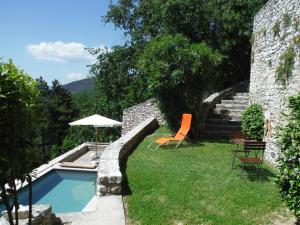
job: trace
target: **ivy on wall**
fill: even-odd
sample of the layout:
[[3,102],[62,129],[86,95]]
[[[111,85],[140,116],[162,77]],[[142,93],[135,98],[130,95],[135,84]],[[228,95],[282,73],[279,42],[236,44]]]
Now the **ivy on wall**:
[[274,37],[278,36],[279,38],[280,34],[280,21],[278,20],[277,19],[272,29],[273,31],[273,35]]
[[293,25],[296,33],[297,32],[299,31],[300,23],[300,19],[298,17],[294,17],[293,20]]
[[292,70],[294,69],[295,59],[296,54],[293,46],[291,46],[279,57],[280,61],[278,66],[276,69],[276,81],[283,82],[281,83],[285,84],[287,80],[292,74]]

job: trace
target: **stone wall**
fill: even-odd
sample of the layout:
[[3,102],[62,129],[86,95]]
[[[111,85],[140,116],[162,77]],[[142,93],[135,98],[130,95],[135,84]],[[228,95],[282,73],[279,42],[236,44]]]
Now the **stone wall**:
[[123,111],[122,126],[122,135],[126,134],[128,132],[140,123],[144,121],[148,118],[153,116],[156,117],[161,126],[164,122],[163,116],[159,108],[155,99],[150,99],[146,101],[139,104],[126,109]]
[[[252,64],[251,68],[250,89],[249,87],[251,103],[259,103],[263,108],[266,119],[270,119],[271,127],[270,137],[267,141],[266,154],[266,159],[275,165],[278,154],[276,143],[276,132],[275,127],[285,123],[284,118],[280,115],[287,112],[287,98],[297,93],[300,89],[300,62],[299,58],[300,30],[300,0],[270,0],[255,17],[254,22],[253,36],[252,38],[253,42],[251,62]],[[278,80],[278,74],[277,69],[279,64],[283,62],[283,55],[291,46],[294,50],[295,54],[294,60],[295,62],[292,69],[292,73],[288,76],[285,82]]]
[[[52,209],[50,205],[33,205],[32,210],[32,225],[46,225],[61,224],[52,213]],[[28,219],[29,211],[28,206],[25,206],[18,211],[19,223],[20,225],[24,225],[28,224]],[[1,224],[10,224],[6,221],[8,220],[7,212],[5,211],[4,210],[2,222]],[[13,210],[13,219],[15,219],[15,214]]]
[[116,195],[121,194],[122,176],[120,165],[125,158],[126,155],[130,152],[142,141],[144,137],[159,127],[156,117],[150,117],[135,127],[120,138],[111,144],[105,149],[100,158],[99,165],[97,183],[97,189],[99,195]]

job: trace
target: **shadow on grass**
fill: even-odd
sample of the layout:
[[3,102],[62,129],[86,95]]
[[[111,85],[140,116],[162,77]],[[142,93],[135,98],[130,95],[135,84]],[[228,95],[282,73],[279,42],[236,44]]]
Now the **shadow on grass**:
[[266,168],[262,168],[258,169],[257,168],[253,166],[249,166],[245,167],[246,166],[239,165],[240,175],[242,177],[244,177],[251,181],[269,182],[271,180],[275,178],[276,176],[273,172]]
[[138,145],[137,143],[136,146],[133,146],[130,151],[128,151],[123,157],[121,161],[120,159],[120,170],[122,174],[121,192],[122,196],[129,195],[133,194],[132,193],[128,180],[127,171],[127,165],[128,159],[130,156],[134,151]]
[[230,140],[228,139],[201,139],[200,141],[208,143],[222,143],[223,145],[223,143],[227,144],[231,144]]
[[164,145],[161,146],[157,149],[172,150],[180,149],[189,148],[198,147],[203,146],[203,143],[199,142],[195,143],[189,142],[185,142],[184,144],[180,144],[177,148],[175,148],[177,144],[178,143],[173,144],[172,142],[172,144]]

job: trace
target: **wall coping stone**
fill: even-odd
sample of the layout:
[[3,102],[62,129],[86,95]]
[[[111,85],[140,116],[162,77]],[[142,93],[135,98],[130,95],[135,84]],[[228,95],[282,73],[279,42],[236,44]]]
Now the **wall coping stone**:
[[120,162],[126,154],[130,151],[149,133],[155,130],[158,126],[158,120],[154,117],[150,117],[135,127],[130,131],[108,146],[106,148],[103,152],[100,158],[98,170],[97,189],[99,195],[121,194],[121,190],[122,174],[120,170]]

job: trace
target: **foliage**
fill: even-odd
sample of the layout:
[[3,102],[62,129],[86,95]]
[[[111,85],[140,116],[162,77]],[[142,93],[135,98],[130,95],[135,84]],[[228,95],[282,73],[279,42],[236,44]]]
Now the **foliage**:
[[[121,113],[120,109],[138,102],[154,94],[160,97],[160,104],[165,112],[170,108],[174,113],[166,115],[171,127],[176,127],[180,118],[179,114],[185,111],[191,111],[201,113],[195,109],[200,109],[203,98],[215,91],[249,78],[251,47],[249,39],[252,33],[252,24],[254,15],[267,0],[257,0],[251,1],[241,0],[237,1],[233,0],[225,1],[220,4],[219,0],[206,1],[190,0],[120,0],[112,1],[109,10],[104,18],[106,22],[112,22],[117,27],[123,29],[128,40],[124,47],[115,47],[112,52],[100,56],[96,65],[98,69],[97,74],[101,74],[100,83],[105,81],[117,83],[122,83],[122,87],[118,87],[119,93],[110,95],[105,91],[103,96],[109,96],[109,100],[116,104],[116,112]],[[198,137],[200,127],[198,123],[199,115],[193,115],[196,122],[192,133]],[[179,49],[175,48],[178,37],[186,38],[187,43],[180,42]],[[151,76],[157,72],[162,72],[167,78],[164,82],[162,77]],[[154,88],[163,85],[167,86],[158,93]],[[216,60],[216,54],[223,55],[222,60]],[[158,54],[157,48],[163,48],[163,54]],[[151,65],[152,61],[158,65],[157,70]],[[149,93],[147,88],[149,84],[153,92]],[[190,49],[195,55],[186,53]],[[189,63],[194,67],[189,69],[187,65]],[[218,83],[213,81],[219,75]],[[188,97],[184,97],[184,92],[188,92]],[[188,59],[177,58],[180,55]],[[152,52],[150,45],[155,47]],[[147,69],[146,62],[151,67]],[[108,85],[111,90],[115,88]],[[152,58],[147,58],[150,53]],[[170,90],[172,86],[177,88]],[[172,53],[171,49],[177,50]],[[208,60],[207,66],[204,61]],[[127,53],[122,56],[123,51]],[[123,94],[117,98],[113,97]],[[115,80],[117,75],[119,79]]]
[[[64,153],[85,142],[89,141],[93,141],[95,140],[95,136],[94,131],[92,127],[80,126],[75,126],[73,127],[69,127],[67,133],[66,137],[65,137],[61,146],[58,152],[58,154],[60,154]],[[95,103],[96,99],[94,98],[89,98],[91,97],[85,94],[84,94],[79,97],[77,96],[74,103],[77,107],[79,112],[79,115],[75,118],[73,119],[79,119],[85,117],[90,116],[96,113],[94,110],[95,106]]]
[[299,34],[293,38],[293,42],[295,46],[300,46],[300,34]]
[[220,4],[219,0],[206,1],[190,0],[165,0],[161,1],[153,0],[119,0],[111,3],[110,9],[105,17],[105,21],[114,23],[116,27],[124,29],[126,35],[131,37],[130,41],[133,46],[143,43],[166,34],[176,35],[178,33],[188,38],[193,42],[204,42],[214,49],[219,51],[225,57],[221,64],[222,72],[222,82],[218,83],[217,88],[221,88],[245,79],[249,78],[251,46],[249,41],[252,31],[252,24],[254,15],[267,0],[258,0],[250,1],[242,0],[236,1],[234,0],[224,1]]
[[[229,165],[232,159],[231,147],[229,143],[210,140],[203,140],[192,144],[186,143],[174,151],[174,146],[166,146],[162,149],[151,154],[146,146],[152,141],[171,132],[163,126],[152,135],[145,138],[128,160],[126,170],[130,191],[124,197],[128,210],[129,222],[143,224],[236,224],[240,225],[261,224],[266,224],[266,215],[273,216],[274,211],[278,212],[282,206],[277,188],[272,179],[277,171],[264,164],[261,170],[261,176],[239,178],[238,173],[233,172]],[[247,219],[244,218],[247,213]]]
[[280,32],[280,21],[278,20],[277,19],[273,27],[273,29],[272,27],[274,37],[278,36],[279,38]]
[[293,26],[295,31],[298,32],[299,30],[300,25],[300,21],[298,17],[294,17],[293,20]]
[[[59,150],[56,151],[62,144],[64,139],[68,133],[69,126],[68,123],[72,121],[78,114],[78,110],[76,110],[72,97],[69,91],[66,89],[55,79],[52,83],[52,88],[50,89],[45,81],[40,77],[37,81],[37,86],[40,92],[41,93],[39,97],[38,102],[36,109],[38,115],[37,122],[35,137],[35,144],[41,147],[43,151],[43,157],[45,162],[51,156],[58,156],[56,155],[62,152]],[[55,152],[51,153],[51,149],[55,150]]]
[[244,112],[242,114],[241,122],[242,126],[242,130],[249,139],[253,139],[259,141],[263,140],[264,128],[264,117],[263,113],[262,108],[260,105],[256,104],[251,104],[253,105],[248,106]]
[[[147,85],[143,82],[145,75],[138,72],[136,68],[136,58],[138,54],[138,50],[131,46],[114,46],[111,52],[103,52],[98,55],[96,63],[91,66],[90,73],[96,80],[96,95],[98,99],[101,98],[109,103],[113,107],[115,112],[103,112],[106,113],[114,113],[119,119],[122,112],[122,108],[125,108],[137,103],[147,100],[151,96],[147,90]],[[136,93],[134,96],[133,92]]]
[[[16,188],[18,179],[22,183],[26,180],[31,183],[31,172],[38,162],[37,154],[33,148],[32,143],[33,133],[34,109],[39,92],[36,88],[36,83],[31,77],[22,70],[18,69],[11,60],[8,63],[0,62],[0,147],[0,189],[1,197],[7,209],[10,224],[14,224],[11,213],[14,206],[15,210],[16,225],[18,222],[18,209],[19,205]],[[12,194],[12,202],[8,200],[8,193]],[[29,223],[31,223],[31,217],[29,217]],[[31,213],[32,204],[29,208]]]
[[285,83],[286,81],[292,74],[293,68],[294,70],[295,58],[296,54],[293,46],[291,46],[280,56],[280,60],[279,64],[276,69],[276,81],[281,81],[279,82]]
[[295,214],[300,219],[300,160],[300,92],[296,96],[290,97],[288,105],[290,112],[286,119],[288,119],[287,124],[279,129],[278,140],[278,145],[281,153],[278,160],[280,173],[277,180],[280,188],[280,192],[284,200],[287,205]]
[[283,16],[283,26],[284,28],[288,28],[289,25],[290,27],[291,21],[291,17],[288,13],[284,13]]
[[194,135],[197,136],[197,126],[201,118],[201,103],[207,91],[211,89],[218,75],[217,66],[221,61],[222,57],[219,53],[214,51],[204,43],[198,43],[196,44],[190,43],[188,39],[179,34],[174,36],[169,35],[163,36],[150,42],[145,48],[143,53],[139,59],[139,70],[148,75],[148,85],[160,102],[160,105],[168,120],[171,126],[175,124],[184,112],[188,112],[194,115],[193,119]]

